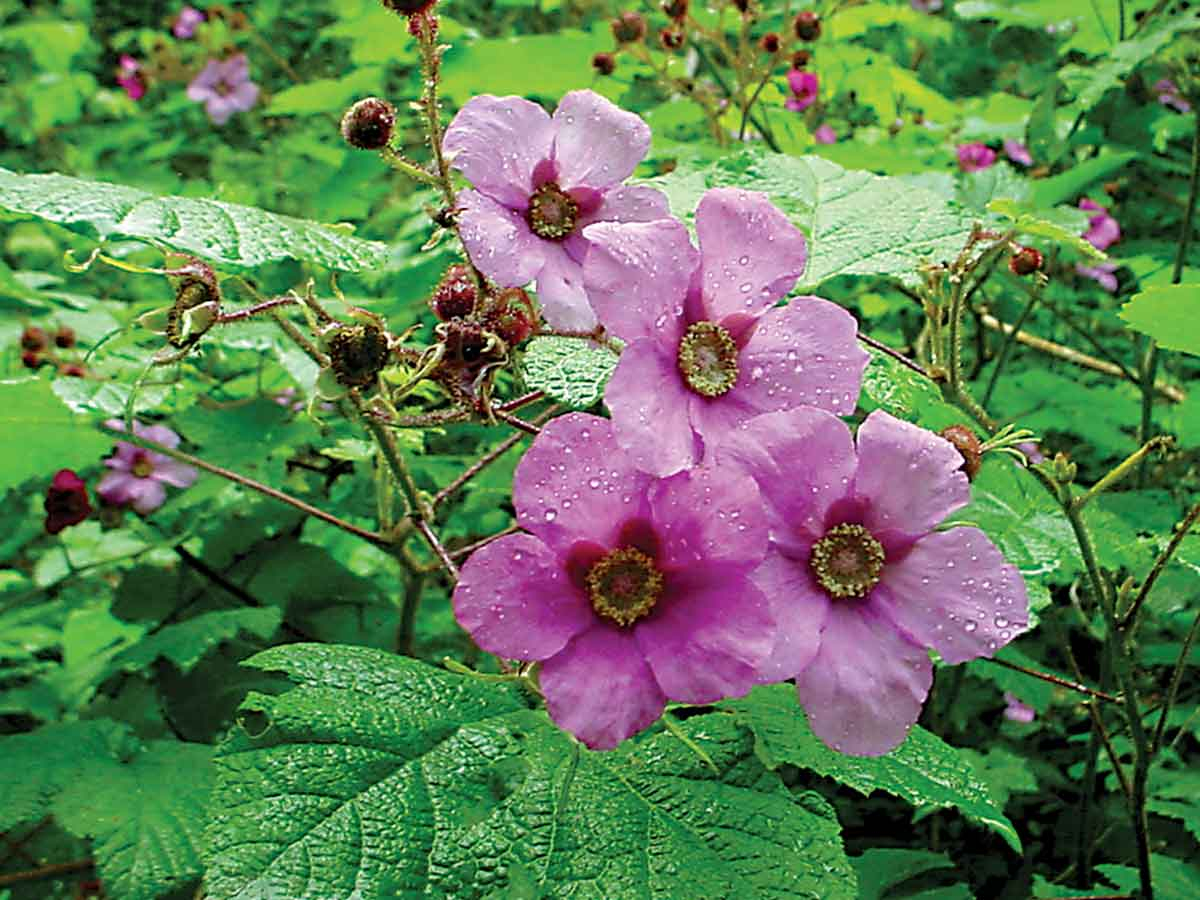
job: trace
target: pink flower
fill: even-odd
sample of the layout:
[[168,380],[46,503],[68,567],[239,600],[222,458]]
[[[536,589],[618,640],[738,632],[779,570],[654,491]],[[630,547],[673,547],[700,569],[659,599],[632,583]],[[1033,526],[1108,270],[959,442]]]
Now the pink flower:
[[183,8],[176,19],[172,27],[172,32],[175,37],[181,39],[190,39],[194,37],[197,26],[205,20],[205,14],[199,10],[189,5]]
[[1033,165],[1034,161],[1027,146],[1021,142],[1013,139],[1005,139],[1003,142],[1003,147],[1005,154],[1009,160],[1022,166],[1029,166]]
[[1117,263],[1105,263],[1101,262],[1091,266],[1080,263],[1076,263],[1075,267],[1077,274],[1095,281],[1105,290],[1114,294],[1118,288],[1118,282],[1115,273],[1118,267]]
[[1040,450],[1038,443],[1035,441],[1026,441],[1016,445],[1016,449],[1020,451],[1027,459],[1030,465],[1036,465],[1045,462],[1046,458]]
[[821,125],[815,130],[813,135],[816,142],[820,144],[833,144],[838,140],[838,136],[832,127],[827,123]]
[[55,474],[47,491],[43,504],[46,515],[44,527],[48,534],[57,535],[67,527],[80,523],[90,515],[92,510],[85,483],[73,470],[62,469]]
[[1181,113],[1189,113],[1192,108],[1191,103],[1182,96],[1177,85],[1172,80],[1164,78],[1156,82],[1153,86],[1158,102]]
[[127,54],[121,54],[119,61],[119,66],[116,81],[125,91],[130,98],[135,101],[139,100],[145,95],[146,85],[140,72],[141,64],[134,58]]
[[650,129],[638,116],[622,110],[595,92],[583,90],[565,94],[553,116],[531,101],[516,97],[475,96],[456,114],[442,143],[454,166],[465,174],[475,189],[460,192],[460,234],[474,264],[486,275],[505,287],[523,286],[534,279],[545,319],[555,329],[587,331],[597,324],[582,287],[582,266],[589,244],[581,232],[589,223],[607,221],[648,221],[669,215],[666,197],[656,189],[621,185],[649,150]]
[[996,152],[981,142],[973,142],[957,146],[956,152],[960,170],[968,173],[982,170],[990,167],[996,162],[997,156]]
[[785,106],[788,110],[799,112],[805,110],[815,102],[818,96],[819,88],[819,79],[815,73],[805,70],[791,69],[787,75],[788,84],[793,96],[786,101]]
[[248,62],[245,54],[238,54],[224,61],[210,60],[204,69],[188,86],[187,95],[192,101],[205,103],[208,116],[213,124],[224,125],[235,112],[250,110],[255,104],[259,95],[260,87],[249,79]]
[[825,411],[802,408],[760,416],[738,431],[718,450],[718,465],[748,472],[759,485],[772,544],[755,580],[770,601],[777,624],[776,643],[759,676],[763,682],[795,677],[799,699],[817,736],[838,751],[859,755],[882,755],[899,744],[916,721],[932,680],[930,648],[951,664],[993,654],[1027,625],[1027,597],[1022,577],[977,527],[936,528],[948,515],[970,501],[970,491],[959,451],[946,439],[876,410],[859,427],[856,445],[845,423]]
[[[120,440],[113,456],[105,460],[105,465],[111,470],[103,476],[96,489],[102,500],[113,506],[132,506],[135,511],[144,515],[154,511],[164,503],[166,495],[165,484],[184,489],[189,486],[199,477],[196,469],[166,456]],[[178,446],[180,439],[178,434],[163,425],[147,426],[135,422],[134,429],[136,435],[173,449]],[[123,429],[124,425],[120,420],[112,419],[105,423],[108,427]]]
[[1004,713],[1005,718],[1015,722],[1027,724],[1033,722],[1036,717],[1036,712],[1034,708],[1024,703],[1012,693],[1007,691],[1003,693],[1006,706]]
[[1079,201],[1078,209],[1096,213],[1089,217],[1089,228],[1081,235],[1099,250],[1105,250],[1120,239],[1121,235],[1119,224],[1108,212],[1106,208],[1085,197]]
[[608,749],[658,720],[666,702],[705,703],[747,692],[774,638],[767,601],[749,579],[767,548],[757,491],[748,477],[700,468],[664,480],[639,472],[614,440],[610,421],[586,414],[569,414],[547,424],[517,467],[512,495],[518,521],[529,533],[504,537],[475,552],[463,567],[452,599],[456,618],[480,647],[503,658],[542,662],[540,681],[551,719],[594,749]]
[[943,7],[943,0],[910,0],[910,4],[911,8],[919,12],[930,14],[940,11]]
[[841,307],[816,297],[795,298],[785,307],[775,308],[804,270],[807,252],[803,234],[761,194],[735,189],[712,189],[701,198],[695,218],[700,250],[693,248],[686,227],[674,219],[645,223],[592,225],[587,232],[593,243],[583,275],[594,310],[608,329],[627,343],[605,392],[619,444],[647,471],[665,477],[697,463],[722,437],[759,413],[809,404],[849,415],[855,407],[868,354],[857,345],[855,319]]

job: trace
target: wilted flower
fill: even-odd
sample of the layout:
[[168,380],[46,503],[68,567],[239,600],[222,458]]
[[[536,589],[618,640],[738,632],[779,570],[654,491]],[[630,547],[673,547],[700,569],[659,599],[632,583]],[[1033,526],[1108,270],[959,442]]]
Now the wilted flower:
[[205,13],[189,5],[181,10],[172,27],[172,32],[175,37],[181,39],[190,39],[194,37],[197,26],[205,20]]
[[951,664],[991,655],[1027,626],[1027,598],[1023,580],[981,530],[968,526],[936,531],[944,519],[971,499],[961,455],[948,440],[877,410],[858,429],[856,444],[845,424],[829,413],[810,407],[760,416],[732,434],[717,454],[718,465],[748,472],[759,485],[772,544],[755,580],[771,602],[777,625],[775,646],[760,675],[762,682],[793,678],[815,734],[836,750],[857,755],[880,755],[898,746],[917,719],[932,680],[930,648]]
[[76,473],[68,469],[62,469],[55,474],[47,491],[43,505],[46,515],[44,526],[48,534],[57,535],[66,528],[83,521],[91,514],[92,510],[85,483]]
[[217,125],[224,125],[235,112],[249,110],[256,104],[260,88],[249,79],[248,60],[244,54],[238,54],[223,61],[211,59],[204,69],[188,86],[187,95],[192,101],[204,103],[210,120]]
[[1034,161],[1030,152],[1027,146],[1021,142],[1014,139],[1005,139],[1003,142],[1003,147],[1005,154],[1009,160],[1022,166],[1029,166],[1033,165]]
[[835,131],[828,123],[824,123],[814,131],[813,136],[817,143],[826,145],[836,143],[838,137]]
[[997,155],[995,151],[981,142],[972,142],[958,146],[956,150],[958,165],[961,171],[969,173],[982,170],[991,167],[996,161]]
[[650,129],[638,116],[624,111],[593,91],[581,90],[565,94],[552,118],[537,104],[519,97],[475,96],[457,114],[445,134],[444,149],[475,188],[460,193],[459,232],[476,268],[503,287],[520,287],[534,280],[547,323],[556,329],[588,331],[597,324],[582,287],[582,263],[589,244],[581,232],[590,223],[606,221],[630,222],[656,220],[669,214],[666,196],[646,186],[621,186],[650,147]]
[[1015,722],[1026,724],[1033,722],[1036,717],[1036,712],[1034,708],[1024,703],[1012,693],[1007,691],[1003,693],[1006,706],[1004,713],[1005,718]]
[[793,96],[785,102],[785,107],[789,110],[799,112],[805,110],[816,101],[819,91],[819,80],[816,73],[792,69],[787,74],[788,84]]
[[[114,455],[104,461],[110,471],[103,476],[96,489],[98,494],[106,503],[116,506],[129,506],[142,515],[150,514],[164,503],[166,496],[165,484],[184,489],[189,486],[199,477],[196,469],[171,458],[124,441],[118,441]],[[180,436],[164,425],[144,426],[134,422],[134,432],[138,436],[173,449],[179,445]],[[107,427],[124,430],[124,423],[116,418],[105,422]]]
[[121,54],[119,61],[118,74],[116,80],[130,98],[135,101],[139,100],[145,95],[146,85],[140,72],[142,67],[139,61],[127,54]]
[[1153,89],[1156,94],[1158,102],[1181,113],[1187,113],[1191,111],[1192,107],[1190,102],[1184,98],[1175,82],[1165,78],[1159,80],[1153,85]]
[[475,552],[463,567],[452,599],[456,618],[481,648],[504,658],[542,662],[539,681],[552,719],[594,749],[608,749],[658,720],[667,701],[706,703],[747,692],[774,638],[767,600],[750,581],[750,574],[763,557],[766,543],[755,486],[747,477],[701,467],[662,481],[640,472],[615,441],[608,419],[571,413],[547,424],[517,467],[512,496],[519,524],[529,533],[504,537]]
[[849,415],[853,411],[869,356],[857,343],[855,319],[841,307],[817,297],[798,297],[782,308],[774,305],[787,295],[804,269],[807,253],[804,235],[762,194],[730,188],[708,190],[699,203],[695,219],[700,249],[693,248],[686,227],[674,219],[648,223],[593,225],[586,232],[594,244],[583,269],[589,297],[603,325],[627,344],[604,393],[620,443],[646,470],[664,476],[697,463],[714,443],[758,413],[809,405]]

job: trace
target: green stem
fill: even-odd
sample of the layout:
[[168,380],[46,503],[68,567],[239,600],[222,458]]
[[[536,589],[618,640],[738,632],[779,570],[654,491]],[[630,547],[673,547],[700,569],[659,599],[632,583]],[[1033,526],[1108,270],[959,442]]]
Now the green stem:
[[1174,443],[1174,439],[1169,436],[1158,436],[1150,440],[1107,473],[1082,495],[1077,497],[1072,501],[1078,508],[1082,508],[1093,499],[1106,491],[1136,468],[1140,466],[1147,456],[1156,451],[1165,449]]
[[1153,742],[1153,749],[1156,754],[1161,746],[1169,714],[1177,696],[1192,648],[1200,631],[1200,612],[1195,617],[1183,644],[1177,661],[1173,670],[1167,695],[1159,716],[1155,731]]
[[1011,329],[1003,332],[1003,343],[997,356],[995,366],[992,372],[982,398],[981,405],[986,408],[990,402],[1002,371],[1016,341],[1016,336],[1025,322],[1029,318],[1041,297],[1040,283],[1039,288],[1031,292],[1029,300]]

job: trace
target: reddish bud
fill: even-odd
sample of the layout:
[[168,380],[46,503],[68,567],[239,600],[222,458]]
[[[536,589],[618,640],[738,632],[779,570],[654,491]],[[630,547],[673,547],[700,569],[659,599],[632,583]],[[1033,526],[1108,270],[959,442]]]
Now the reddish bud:
[[390,349],[386,333],[378,326],[367,324],[341,326],[328,340],[330,365],[338,382],[346,387],[360,387],[372,384],[389,359]]
[[662,47],[668,50],[676,50],[683,46],[684,42],[684,34],[682,30],[665,28],[659,32],[659,40]]
[[381,0],[383,6],[388,9],[401,15],[412,16],[423,13],[435,4],[437,0]]
[[82,364],[76,363],[63,363],[58,368],[58,374],[65,376],[82,378],[87,376],[87,370]]
[[631,11],[622,13],[611,22],[612,33],[618,44],[623,44],[639,42],[646,36],[647,30],[644,18],[638,13]]
[[455,264],[448,268],[430,298],[429,304],[436,317],[443,322],[468,316],[475,310],[478,292],[476,284],[467,266],[462,264]]
[[976,434],[970,429],[963,425],[951,425],[938,433],[953,445],[959,452],[963,460],[962,468],[969,480],[973,480],[980,469],[982,462],[982,446]]
[[1021,246],[1013,252],[1009,260],[1009,268],[1012,273],[1019,276],[1026,276],[1038,271],[1043,267],[1043,256],[1036,248]]
[[760,47],[765,53],[774,54],[779,51],[781,44],[781,40],[778,34],[773,32],[769,32],[760,38]]
[[485,326],[497,335],[510,347],[517,345],[529,337],[537,323],[537,315],[531,300],[526,292],[519,288],[510,288],[501,292],[495,299],[483,317]]
[[380,150],[387,146],[392,137],[395,121],[395,111],[391,104],[384,100],[376,97],[369,97],[358,101],[346,111],[341,121],[341,132],[345,140],[353,147],[366,150]]
[[805,42],[812,42],[817,40],[821,33],[821,23],[820,18],[813,10],[805,10],[798,13],[794,21],[794,30],[798,39]]
[[592,66],[600,75],[605,76],[612,75],[616,67],[616,59],[613,54],[601,52],[595,54],[592,59]]
[[803,70],[811,60],[812,56],[811,52],[805,49],[802,49],[795,52],[792,57],[792,68],[799,70]]
[[76,342],[76,335],[72,328],[65,326],[60,326],[57,330],[54,336],[54,341],[57,347],[64,349],[68,349],[74,346]]
[[689,4],[688,0],[666,0],[662,5],[662,9],[665,14],[672,19],[678,21],[686,17],[689,9]]
[[39,327],[33,326],[28,326],[22,333],[20,339],[20,345],[23,350],[34,351],[45,350],[49,343],[49,338],[46,331]]
[[24,350],[21,355],[22,364],[27,368],[36,370],[43,364],[44,360],[42,356],[37,352],[32,350]]
[[85,483],[76,473],[68,469],[62,469],[55,474],[45,496],[43,507],[46,513],[44,527],[49,534],[56,535],[66,528],[81,522],[91,514],[92,510]]
[[750,3],[749,0],[733,0],[733,4],[741,13],[745,14],[749,12]]

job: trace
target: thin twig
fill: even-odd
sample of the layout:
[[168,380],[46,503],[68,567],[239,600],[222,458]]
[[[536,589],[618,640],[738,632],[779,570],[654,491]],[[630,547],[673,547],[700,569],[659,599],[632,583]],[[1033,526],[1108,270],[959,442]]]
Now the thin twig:
[[477,550],[498,539],[517,532],[521,530],[519,525],[514,523],[503,530],[473,543],[469,545],[458,549],[449,553],[450,559],[459,560],[468,557]]
[[420,519],[416,521],[417,530],[421,533],[453,580],[457,581],[459,574],[458,568],[443,544],[434,532],[428,521]]
[[857,336],[862,343],[891,357],[910,369],[926,377],[931,377],[928,371],[918,363],[908,358],[898,351],[867,335],[859,332]]
[[1119,698],[1106,692],[1088,687],[1082,683],[1070,681],[1049,673],[1042,672],[1001,659],[983,657],[984,661],[989,662],[1074,691],[1109,702],[1120,702]]
[[0,888],[21,884],[26,882],[58,877],[94,869],[95,865],[94,860],[89,859],[71,862],[47,865],[24,871],[4,875],[0,875]]
[[1129,608],[1121,617],[1118,624],[1124,630],[1133,622],[1167,564],[1200,517],[1200,502],[1192,507],[1179,524],[1168,545],[1156,560]]

